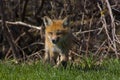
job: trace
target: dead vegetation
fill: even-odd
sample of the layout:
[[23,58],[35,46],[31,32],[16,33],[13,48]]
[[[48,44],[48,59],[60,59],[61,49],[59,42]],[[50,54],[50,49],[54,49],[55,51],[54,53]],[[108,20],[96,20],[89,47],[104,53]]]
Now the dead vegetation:
[[83,56],[88,57],[92,54],[96,61],[100,61],[107,57],[118,58],[119,60],[120,56],[120,1],[118,0],[0,0],[0,8],[1,6],[0,13],[0,56],[2,60],[14,59],[22,61],[32,61],[42,59],[42,58],[44,54],[44,30],[42,18],[45,16],[48,16],[53,19],[62,19],[67,16],[69,16],[71,21],[71,28],[75,37],[77,38],[77,42],[78,42],[70,52],[70,59],[76,61]]

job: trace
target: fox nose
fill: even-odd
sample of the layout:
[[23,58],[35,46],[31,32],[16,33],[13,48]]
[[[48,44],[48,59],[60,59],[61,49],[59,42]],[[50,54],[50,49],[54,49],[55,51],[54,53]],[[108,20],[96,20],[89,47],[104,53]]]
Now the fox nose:
[[52,40],[52,43],[56,44],[57,43],[56,40]]
[[56,44],[59,40],[59,36],[57,39],[53,39],[52,42],[52,43]]

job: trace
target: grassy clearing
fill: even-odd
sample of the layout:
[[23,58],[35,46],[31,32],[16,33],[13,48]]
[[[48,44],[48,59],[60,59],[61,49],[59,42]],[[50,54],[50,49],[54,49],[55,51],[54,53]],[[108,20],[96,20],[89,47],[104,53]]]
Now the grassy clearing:
[[120,80],[120,61],[116,60],[111,60],[104,62],[102,66],[100,67],[89,69],[73,68],[62,69],[62,68],[57,69],[51,68],[53,67],[43,65],[39,62],[40,63],[30,65],[26,64],[20,64],[18,65],[12,64],[8,62],[0,62],[0,79],[3,80]]

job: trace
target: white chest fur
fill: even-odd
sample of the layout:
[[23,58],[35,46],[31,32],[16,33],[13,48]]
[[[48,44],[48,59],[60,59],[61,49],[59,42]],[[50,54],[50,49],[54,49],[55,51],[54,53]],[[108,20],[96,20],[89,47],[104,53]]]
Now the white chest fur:
[[59,46],[53,45],[52,51],[54,52],[61,53],[61,49],[59,48],[57,47]]

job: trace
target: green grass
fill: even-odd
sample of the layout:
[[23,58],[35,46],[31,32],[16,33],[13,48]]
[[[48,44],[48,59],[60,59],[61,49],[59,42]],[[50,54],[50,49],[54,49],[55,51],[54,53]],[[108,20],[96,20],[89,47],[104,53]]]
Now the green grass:
[[17,65],[7,62],[2,62],[1,60],[0,65],[0,80],[120,80],[120,61],[116,60],[110,60],[105,62],[104,62],[102,66],[95,68],[88,69],[76,68],[78,67],[74,68],[72,66],[72,68],[62,69],[64,68],[55,69],[49,66],[46,66],[42,64],[39,62],[35,64],[30,65],[22,63],[23,64],[17,64]]

